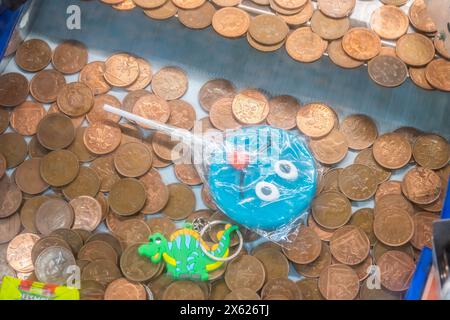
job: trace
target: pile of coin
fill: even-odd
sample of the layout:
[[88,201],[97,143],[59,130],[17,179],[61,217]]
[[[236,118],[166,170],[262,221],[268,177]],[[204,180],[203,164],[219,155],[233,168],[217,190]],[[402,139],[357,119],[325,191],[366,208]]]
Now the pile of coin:
[[[448,140],[438,135],[406,127],[380,135],[374,121],[365,115],[351,115],[340,121],[336,112],[328,105],[318,102],[304,105],[293,96],[268,97],[262,90],[250,88],[238,90],[232,82],[224,79],[213,79],[204,84],[198,95],[199,104],[209,115],[198,121],[194,107],[182,98],[189,87],[187,72],[175,66],[163,67],[154,74],[150,61],[127,53],[114,54],[105,61],[89,62],[89,54],[84,44],[71,40],[59,44],[53,51],[44,40],[30,39],[21,45],[14,60],[20,69],[33,73],[31,81],[19,72],[2,74],[0,80],[0,277],[7,275],[49,283],[65,284],[71,273],[69,266],[76,265],[81,269],[81,298],[86,299],[349,299],[399,298],[408,286],[418,252],[425,246],[431,246],[431,223],[439,217],[450,170]],[[203,203],[210,209],[195,211],[198,203],[192,188],[200,188],[202,181],[193,164],[173,164],[178,155],[172,151],[175,143],[162,133],[151,133],[138,123],[128,122],[103,110],[105,103],[154,120],[191,131],[201,123],[201,129],[218,131],[265,123],[278,128],[297,130],[308,137],[312,154],[325,167],[306,227],[302,225],[282,247],[268,242],[255,246],[256,234],[242,227],[246,246],[237,258],[211,274],[208,282],[175,281],[165,274],[164,264],[155,264],[138,255],[137,249],[152,233],[159,232],[167,237],[180,227],[180,222],[229,220],[214,204],[206,186],[201,186]],[[363,282],[369,275],[368,267],[376,265],[380,268],[382,288],[370,290]],[[167,185],[158,170],[171,166],[179,182]],[[338,167],[350,150],[359,151],[354,163],[344,168]],[[353,213],[352,204],[375,198],[375,208],[361,208]],[[389,180],[392,172],[407,166],[408,170],[402,181]],[[122,102],[110,94],[111,90],[128,92]],[[216,242],[219,229],[211,228],[207,242]],[[305,278],[296,282],[287,277],[292,269]],[[65,75],[79,73],[79,81],[67,84]],[[232,251],[237,249],[237,238],[231,242]]]
[[[222,36],[233,39],[245,36],[252,47],[263,52],[273,52],[285,46],[287,52],[294,60],[305,63],[315,62],[326,53],[333,63],[343,68],[358,68],[367,62],[369,76],[376,83],[385,87],[396,87],[405,82],[408,76],[419,87],[426,90],[435,90],[450,91],[450,80],[448,76],[450,69],[450,53],[444,48],[444,42],[427,12],[424,0],[415,0],[411,5],[407,15],[401,7],[408,1],[393,1],[383,0],[380,7],[371,14],[368,28],[353,27],[349,18],[356,4],[356,0],[335,1],[327,0],[318,0],[314,6],[312,0],[252,0],[255,4],[266,7],[268,13],[252,16],[244,10],[245,6],[241,6],[241,0],[197,0],[193,1],[173,0],[100,0],[118,10],[130,10],[140,6],[149,18],[161,20],[176,16],[182,24],[191,29],[204,29],[211,25],[214,30]],[[382,46],[382,39],[395,42],[395,46]],[[406,33],[411,26],[415,32]]]

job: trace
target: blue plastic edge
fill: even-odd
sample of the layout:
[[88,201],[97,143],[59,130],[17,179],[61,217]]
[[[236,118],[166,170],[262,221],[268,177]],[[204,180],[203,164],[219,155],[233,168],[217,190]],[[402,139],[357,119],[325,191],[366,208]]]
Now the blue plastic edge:
[[[405,296],[405,300],[420,300],[423,294],[424,289],[428,278],[432,263],[432,250],[426,246],[422,251],[420,255],[418,263],[409,288]],[[447,188],[447,193],[445,199],[444,204],[441,215],[442,220],[446,219],[450,219],[450,179]]]
[[15,10],[11,10],[4,7],[4,6],[0,7],[0,60],[4,59],[4,55],[9,43],[11,37],[14,31],[15,27],[21,16],[23,11],[26,6],[26,4]]

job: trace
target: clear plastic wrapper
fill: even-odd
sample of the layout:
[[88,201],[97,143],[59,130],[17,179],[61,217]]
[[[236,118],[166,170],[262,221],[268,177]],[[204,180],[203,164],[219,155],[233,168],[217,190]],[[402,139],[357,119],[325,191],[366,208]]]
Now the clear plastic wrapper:
[[322,170],[312,155],[304,138],[297,133],[267,126],[251,126],[219,133],[215,131],[202,135],[197,129],[193,133],[143,118],[106,105],[105,110],[117,114],[141,124],[168,134],[174,139],[182,141],[172,151],[175,162],[180,163],[192,161],[211,194],[212,199],[220,210],[238,224],[264,237],[281,245],[286,244],[298,228],[301,223],[305,222],[318,185],[318,180]]

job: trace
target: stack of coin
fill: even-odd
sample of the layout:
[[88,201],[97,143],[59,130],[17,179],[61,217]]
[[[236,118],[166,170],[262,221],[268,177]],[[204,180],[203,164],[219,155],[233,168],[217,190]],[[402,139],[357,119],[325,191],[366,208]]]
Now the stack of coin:
[[[354,299],[399,298],[408,286],[416,254],[425,246],[431,246],[431,225],[441,211],[449,174],[449,143],[444,137],[408,127],[380,135],[374,121],[366,115],[351,115],[340,121],[337,113],[327,104],[318,101],[304,105],[293,96],[270,97],[264,91],[253,88],[238,89],[230,80],[214,79],[204,84],[198,94],[199,104],[209,115],[199,120],[192,104],[182,99],[189,87],[188,73],[176,66],[163,67],[154,74],[148,61],[127,53],[114,54],[106,60],[88,63],[88,50],[81,42],[65,41],[53,50],[42,40],[28,40],[17,52],[27,57],[15,57],[19,68],[35,74],[31,83],[20,73],[8,73],[0,76],[0,84],[6,93],[0,96],[0,277],[7,275],[50,283],[65,284],[70,275],[70,265],[76,265],[81,269],[81,299]],[[180,226],[180,222],[230,220],[218,210],[194,165],[189,163],[176,163],[171,168],[179,182],[168,184],[158,170],[172,165],[179,155],[172,151],[176,143],[161,133],[150,134],[142,124],[129,122],[102,110],[105,103],[145,117],[198,133],[219,131],[266,123],[277,128],[297,131],[308,137],[311,150],[316,160],[328,168],[323,176],[306,226],[302,226],[281,246],[266,242],[255,247],[256,234],[240,226],[247,247],[236,258],[210,274],[210,280],[205,282],[175,281],[165,274],[164,263],[154,264],[137,254],[138,245],[146,242],[149,235],[158,232],[168,237]],[[363,283],[369,275],[368,267],[375,264],[380,268],[382,289],[371,290]],[[284,41],[281,33],[274,37],[251,27],[249,32],[257,41]],[[337,168],[351,150],[359,152],[353,164],[343,168]],[[352,202],[362,203],[375,198],[375,209],[366,207],[352,213]],[[195,211],[199,202],[193,190],[201,188],[203,203],[210,209]],[[389,180],[392,171],[408,169],[402,181]],[[212,228],[205,239],[209,243],[217,242],[218,229]],[[65,75],[79,73],[79,82],[66,83]],[[128,93],[121,103],[113,94],[119,89]],[[293,269],[303,278],[295,283],[289,275]],[[238,238],[232,238],[230,251],[237,250]],[[344,284],[349,290],[342,292],[334,288]],[[27,101],[30,92],[40,103]],[[52,60],[54,69],[46,68]]]
[[[263,6],[267,13],[253,16],[246,12],[246,6],[240,6],[241,0],[199,0],[193,1],[173,0],[100,0],[118,10],[130,10],[137,6],[143,9],[145,14],[152,19],[161,20],[176,16],[183,25],[192,29],[204,29],[211,25],[219,35],[229,38],[238,38],[246,35],[249,45],[262,52],[276,51],[284,45],[288,54],[296,61],[309,63],[320,59],[326,52],[333,63],[343,68],[356,68],[367,63],[369,76],[376,84],[386,87],[397,87],[404,83],[408,77],[419,87],[426,90],[450,91],[450,81],[447,75],[450,68],[450,53],[444,48],[444,42],[427,12],[424,0],[415,0],[411,5],[407,15],[402,8],[408,1],[382,1],[384,4],[373,12],[367,20],[369,28],[352,26],[350,17],[356,4],[355,0],[336,1],[320,0],[314,3],[310,0],[251,0],[259,6]],[[381,39],[389,41],[392,46],[382,46]],[[415,32],[407,33],[411,25]]]

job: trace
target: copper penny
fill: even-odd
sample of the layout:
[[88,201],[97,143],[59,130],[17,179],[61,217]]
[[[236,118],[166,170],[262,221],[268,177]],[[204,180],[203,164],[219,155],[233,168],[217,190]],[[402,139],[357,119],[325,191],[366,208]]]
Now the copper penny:
[[394,57],[398,58],[398,57],[396,53],[395,47],[382,46],[380,51],[379,55],[385,55]]
[[297,9],[302,7],[306,4],[306,0],[296,0],[292,1],[286,0],[276,0],[277,5],[286,9],[291,10]]
[[433,171],[429,169],[421,167],[415,167],[408,171],[405,175],[402,182],[402,191],[405,196],[411,201],[417,204],[424,205],[429,204],[437,200],[439,196],[442,191],[442,184],[441,180],[437,174]]
[[428,33],[433,33],[437,31],[436,25],[433,20],[428,11],[426,4],[423,0],[415,0],[412,4],[409,9],[409,18],[412,25],[417,29],[423,32]]
[[39,143],[47,149],[52,150],[58,150],[64,148],[68,146],[74,141],[75,137],[75,129],[72,122],[70,118],[63,114],[57,113],[51,113],[44,117],[39,123],[37,130],[37,136]]
[[437,59],[432,61],[427,65],[425,73],[426,73],[426,78],[430,85],[437,89],[448,92],[450,92],[450,78],[449,74],[450,66],[450,62],[446,60],[442,59]]
[[377,262],[377,264],[380,269],[381,280],[381,284],[386,288],[392,291],[405,291],[409,286],[412,277],[416,267],[413,260],[406,254],[402,252],[398,251],[388,251],[380,257],[380,258]]
[[129,216],[121,216],[115,213],[111,210],[109,210],[108,215],[107,215],[105,220],[107,228],[113,233],[115,233],[121,224],[125,221],[132,219],[139,219],[144,220],[144,214],[142,213],[137,214]]
[[349,15],[352,11],[356,4],[356,0],[345,0],[341,1],[325,0],[318,0],[318,6],[320,10],[321,11],[328,16],[334,18],[341,18]]
[[184,145],[179,141],[174,139],[170,136],[160,132],[155,132],[152,137],[152,144],[153,152],[160,158],[167,161],[176,161],[182,158],[183,155],[186,150],[186,145]]
[[409,21],[407,16],[399,7],[388,5],[386,5],[379,8],[372,13],[370,21],[370,25],[373,30],[382,38],[392,40],[397,39],[407,32],[409,25]]
[[151,217],[153,218],[147,220],[146,222],[150,229],[153,234],[156,233],[160,233],[166,237],[168,239],[170,238],[171,234],[177,230],[177,227],[175,223],[171,220],[165,217]]
[[450,51],[449,53],[445,46],[445,42],[443,38],[438,34],[435,35],[433,42],[436,50],[439,55],[448,60],[450,59]]
[[245,89],[235,96],[232,103],[232,112],[236,120],[243,124],[250,125],[258,124],[264,122],[267,117],[269,113],[269,104],[267,99],[264,94],[257,90],[253,89]]
[[6,218],[10,216],[16,212],[19,208],[22,202],[23,197],[22,193],[16,184],[12,180],[8,175],[4,175],[0,180],[0,218]]
[[[169,119],[171,111],[169,104],[162,98],[156,95],[152,94],[146,94],[139,98],[134,104],[132,108],[132,112],[137,115],[147,119],[157,121],[163,123],[167,122]],[[146,125],[138,123],[141,127],[148,128]]]
[[128,11],[133,9],[137,6],[136,5],[133,1],[134,0],[125,0],[117,4],[112,5],[112,8],[121,11]]
[[289,32],[289,28],[282,18],[274,15],[265,14],[261,14],[252,19],[249,27],[248,32],[253,39],[258,42],[264,45],[274,45],[284,40]]
[[388,180],[378,185],[378,187],[377,191],[375,195],[375,202],[379,201],[383,196],[391,194],[401,195],[402,194],[401,187],[401,181]]
[[196,114],[195,110],[192,105],[185,101],[181,100],[173,100],[168,102],[171,111],[169,119],[168,124],[182,129],[191,130],[194,126],[196,118]]
[[6,164],[6,159],[0,152],[0,178],[2,178],[6,172],[7,162]]
[[296,98],[286,95],[271,98],[269,102],[269,113],[267,119],[268,124],[274,127],[283,129],[287,130],[292,129],[296,126],[296,119],[297,113],[301,106],[299,102]]
[[381,0],[381,2],[387,5],[389,5],[402,6],[408,2],[408,0]]
[[38,158],[25,160],[21,165],[18,166],[15,172],[15,181],[18,187],[25,193],[34,195],[42,192],[46,190],[49,186],[40,176],[40,166],[41,160]]
[[18,48],[16,52],[15,59],[17,65],[22,69],[29,72],[36,72],[41,70],[48,66],[52,58],[52,51],[49,45],[45,41],[38,39],[31,39],[22,43]]
[[373,81],[382,86],[387,87],[395,87],[400,85],[405,82],[408,74],[408,71],[406,66],[399,58],[385,55],[380,55],[369,61],[368,65],[368,69],[369,75]]
[[261,296],[263,300],[280,300],[281,297],[285,298],[289,300],[303,300],[302,294],[299,288],[294,282],[286,277],[282,278],[272,279],[268,280],[264,287],[263,287],[261,292]]
[[358,210],[353,214],[349,223],[354,226],[358,227],[363,231],[364,231],[369,240],[370,244],[370,245],[374,245],[376,241],[376,239],[373,228],[374,217],[374,213],[373,209],[369,208],[363,208]]
[[238,129],[241,125],[235,119],[233,115],[232,106],[234,99],[233,97],[224,97],[220,98],[214,102],[210,110],[210,120],[214,127],[220,130],[234,129]]
[[385,195],[376,201],[374,211],[375,215],[378,213],[383,211],[387,209],[397,209],[403,211],[407,211],[412,217],[415,211],[413,205],[401,194],[389,194]]
[[382,166],[389,169],[398,169],[403,167],[408,164],[411,158],[412,153],[412,149],[410,143],[404,137],[397,133],[388,133],[379,137],[375,142],[373,146],[373,155],[376,161]]
[[109,192],[113,184],[119,180],[120,178],[115,169],[114,163],[113,156],[103,156],[105,157],[100,157],[96,159],[92,162],[90,166],[97,174],[100,179],[101,184],[100,185],[100,191],[105,192]]
[[152,89],[155,94],[163,99],[168,101],[178,99],[182,97],[186,92],[188,88],[188,80],[186,72],[182,68],[176,67],[171,66],[169,67],[165,67],[159,70],[154,76],[152,82]]
[[159,7],[164,4],[164,0],[137,0],[135,1],[133,0],[136,5],[142,8],[147,9]]
[[119,269],[115,263],[109,260],[97,260],[88,264],[83,270],[81,277],[82,281],[93,280],[98,282],[105,286],[117,279],[123,277]]
[[62,247],[71,250],[71,249],[68,243],[64,240],[60,238],[53,236],[45,236],[47,237],[40,238],[35,244],[32,249],[31,255],[33,264],[35,264],[36,261],[39,255],[46,249],[50,247]]
[[48,199],[40,205],[36,212],[36,227],[39,232],[44,235],[50,235],[54,231],[60,229],[67,229],[72,227],[74,220],[74,212],[72,208],[68,203],[63,200],[59,199]]
[[8,217],[0,219],[0,244],[7,243],[12,240],[12,239],[18,235],[21,229],[21,221],[19,213],[16,213]]
[[296,27],[300,26],[305,23],[308,22],[313,14],[314,8],[311,1],[309,0],[308,0],[306,4],[303,6],[299,12],[292,14],[284,14],[280,12],[277,12],[277,15],[281,17],[290,27]]
[[29,84],[27,79],[22,74],[18,73],[7,73],[0,75],[0,106],[7,107],[14,107],[26,101],[29,91]]
[[124,221],[118,225],[114,232],[121,244],[123,248],[127,248],[129,246],[133,244],[139,243],[145,243],[152,232],[153,232],[147,224],[143,220],[139,219],[129,219]]
[[[128,279],[132,281],[136,281],[141,282],[150,280],[156,276],[160,268],[161,264],[154,264],[146,257],[140,256],[138,253],[138,248],[142,243],[137,243],[129,246],[123,253],[120,259],[120,267],[124,276]],[[179,283],[178,281],[173,283]]]
[[405,244],[412,239],[414,231],[414,224],[412,218],[407,211],[389,208],[376,213],[374,221],[374,232],[378,240],[389,246],[400,246]]
[[38,209],[43,203],[50,198],[46,196],[36,196],[25,201],[20,210],[20,219],[22,224],[26,230],[32,233],[39,233],[36,227],[36,214]]
[[161,299],[164,300],[206,300],[205,294],[201,287],[200,287],[198,283],[190,281],[180,280],[182,281],[177,281],[170,284],[166,289]]
[[79,233],[73,230],[69,229],[58,229],[53,231],[50,235],[51,236],[59,237],[60,238],[67,242],[67,243],[70,247],[75,255],[78,254],[79,251],[83,245],[83,240]]
[[[77,128],[81,126],[85,119],[85,115],[83,113],[83,115],[76,117],[71,117],[70,119],[72,122],[74,127]],[[65,115],[59,108],[56,102],[55,102],[51,104],[47,112],[47,114],[57,113],[58,114],[63,114]]]
[[379,184],[380,183],[381,183],[387,180],[388,180],[391,175],[390,171],[384,168],[377,163],[374,157],[372,149],[365,149],[358,153],[358,154],[355,159],[354,163],[357,164],[362,164],[367,166],[373,169],[375,173],[375,176]]
[[318,284],[320,292],[327,300],[352,300],[356,298],[359,292],[359,278],[356,272],[351,268],[343,264],[332,264],[324,269],[320,275]]
[[111,89],[110,85],[106,82],[104,78],[104,74],[106,69],[106,64],[102,61],[95,61],[86,65],[81,71],[79,77],[79,82],[85,83],[92,91],[94,95],[105,94]]
[[129,216],[134,214],[141,210],[144,207],[146,199],[146,192],[143,184],[137,180],[132,178],[126,178],[118,181],[112,186],[109,195],[109,204],[111,209],[116,213],[123,216]]
[[446,194],[447,194],[448,176],[445,179],[444,177],[440,175],[441,182],[442,188],[441,192],[437,200],[429,204],[425,205],[418,205],[424,210],[430,212],[436,213],[440,213],[442,210],[444,205]]
[[30,83],[30,92],[33,97],[38,101],[42,103],[51,103],[56,101],[58,96],[59,92],[66,83],[66,80],[63,74],[55,70],[43,70],[36,74],[32,79]]
[[263,264],[256,258],[252,256],[247,255],[243,255],[229,262],[225,275],[225,281],[230,290],[234,290],[242,288],[248,288],[257,291],[262,288],[265,280],[265,272]]
[[323,185],[318,187],[321,188],[321,192],[318,193],[322,193],[330,191],[340,192],[338,179],[340,172],[344,169],[340,168],[334,168],[324,173],[320,184]]
[[107,82],[111,85],[117,87],[127,87],[134,83],[138,79],[140,72],[139,65],[136,58],[126,53],[119,53],[111,56],[106,60],[105,65],[105,70],[104,77]]
[[324,104],[320,103],[311,103],[306,105],[299,109],[296,120],[297,126],[301,132],[310,137],[314,138],[318,138],[323,137],[330,133],[334,126],[336,116],[333,110],[328,106]]
[[54,67],[59,71],[64,74],[73,74],[81,71],[83,67],[87,64],[88,56],[88,52],[86,46],[82,43],[78,41],[74,40],[70,40],[64,42],[57,46],[53,53],[52,62]]
[[434,170],[439,169],[447,165],[450,158],[450,145],[446,139],[438,135],[433,134],[429,134],[418,137],[414,144],[413,151],[413,155],[415,160],[420,166]]
[[120,146],[114,155],[114,164],[117,171],[122,175],[126,177],[138,177],[143,175],[151,168],[152,160],[152,156],[147,147],[143,143],[137,142],[131,142]]
[[313,200],[312,207],[312,214],[314,218],[317,223],[325,228],[330,229],[336,229],[346,224],[350,219],[352,214],[350,201],[343,195],[337,192],[327,192],[319,195]]
[[114,236],[109,233],[102,232],[100,233],[96,233],[91,235],[85,242],[86,244],[90,242],[97,241],[104,242],[108,244],[114,249],[118,256],[122,255],[122,250],[121,245],[118,239]]
[[214,102],[221,98],[228,97],[233,97],[236,93],[236,89],[233,83],[227,80],[223,79],[214,79],[205,83],[200,90],[198,95],[198,99],[200,104],[202,108],[208,111],[210,110]]
[[330,265],[331,265],[331,255],[329,247],[327,244],[322,243],[322,246],[320,256],[314,261],[310,263],[306,264],[295,264],[294,262],[294,267],[297,272],[303,276],[309,278],[318,278],[323,269]]
[[369,117],[361,114],[357,114],[346,117],[341,123],[339,129],[346,138],[348,142],[350,148],[356,150],[362,150],[368,148],[373,144],[376,139],[378,135],[377,127],[373,120]]
[[28,153],[31,159],[32,158],[41,158],[50,152],[51,151],[42,146],[38,140],[36,135],[31,138],[31,139],[28,146]]
[[254,290],[247,288],[240,288],[229,292],[219,300],[247,300],[254,301],[261,300],[261,298]]
[[120,278],[115,280],[109,284],[105,291],[105,295],[104,299],[107,300],[147,300],[147,295],[145,289],[143,285],[139,283],[131,282],[125,278]]
[[250,25],[250,16],[244,10],[232,7],[225,7],[215,12],[212,21],[212,26],[215,31],[219,34],[225,37],[231,38],[235,38],[240,37],[246,33]]
[[74,82],[65,85],[60,91],[57,98],[57,104],[60,110],[67,115],[71,117],[78,117],[83,115],[87,113],[92,108],[94,101],[94,96],[92,91],[86,84],[79,82]]
[[378,35],[374,32],[370,30],[363,28],[352,28],[345,34],[342,41],[342,45],[344,50],[348,55],[357,60],[369,60],[377,56],[381,49],[381,41]]
[[178,9],[173,3],[171,0],[168,0],[162,5],[153,9],[148,9],[144,10],[144,14],[149,17],[153,19],[159,20],[163,20],[168,19],[176,15]]
[[397,40],[396,47],[396,52],[399,58],[404,62],[409,65],[414,66],[423,66],[430,62],[434,58],[435,54],[435,49],[432,41],[427,37],[423,35],[416,33],[411,33],[403,36]]
[[306,63],[313,62],[321,58],[327,48],[328,43],[319,36],[319,35],[312,31],[310,27],[301,27],[292,32],[287,38],[286,43],[286,50],[289,55],[292,58],[297,61]]
[[39,239],[40,237],[37,235],[29,233],[23,233],[16,236],[9,244],[7,250],[7,262],[12,268],[18,272],[24,272],[22,273],[33,272],[34,268],[31,257],[31,252],[34,245]]
[[79,163],[76,155],[69,151],[65,150],[61,150],[57,151],[53,151],[48,154],[42,158],[40,166],[40,173],[44,181],[50,185],[56,187],[60,187],[68,184],[74,180],[77,176],[79,171]]
[[184,25],[189,28],[196,29],[202,29],[206,28],[211,25],[213,16],[216,11],[214,7],[210,2],[207,1],[197,8],[191,9],[178,9],[178,18],[180,22]]
[[102,284],[96,281],[92,280],[82,280],[80,284],[80,299],[83,300],[104,300],[104,298],[105,286]]
[[169,197],[169,191],[162,179],[159,173],[154,169],[152,169],[139,179],[143,184],[146,190],[146,196],[147,198],[146,203],[142,211],[147,214],[151,214],[159,212],[164,208],[168,201]]
[[311,25],[312,31],[316,33],[321,37],[326,40],[335,40],[343,37],[350,27],[350,20],[346,17],[337,19],[328,17],[318,10],[316,10],[312,16],[311,21]]
[[153,75],[152,71],[152,67],[150,63],[146,60],[142,58],[138,57],[136,57],[137,62],[139,67],[139,75],[136,81],[126,88],[126,90],[131,91],[135,91],[144,89],[149,85],[152,80]]
[[254,48],[260,51],[265,52],[270,52],[275,51],[279,49],[284,45],[285,41],[283,40],[280,42],[274,45],[265,45],[258,42],[254,39],[252,37],[249,32],[248,34],[247,32],[246,36],[248,43]]
[[365,232],[359,227],[352,225],[342,227],[335,231],[330,241],[330,250],[334,258],[341,263],[354,266],[363,262],[368,257],[370,249],[370,242]]
[[292,239],[288,239],[288,243],[285,244],[287,245],[283,248],[283,252],[289,260],[295,263],[300,264],[305,264],[310,263],[318,258],[321,252],[321,241],[319,237],[313,230],[305,226],[303,226],[298,229],[297,233],[292,235]]
[[296,282],[296,283],[302,293],[304,300],[324,300],[323,296],[322,295],[319,290],[318,284],[318,280],[316,279],[303,279]]
[[24,161],[27,155],[27,144],[23,136],[19,135],[21,134],[10,132],[12,133],[5,133],[0,136],[0,153],[5,157],[7,169],[13,168],[17,166]]
[[115,97],[111,95],[106,94],[104,95],[98,95],[94,98],[94,102],[93,106],[87,114],[86,119],[91,123],[99,121],[104,121],[104,120],[116,123],[120,121],[121,117],[115,114],[113,114],[104,110],[104,106],[107,105],[120,109],[121,109],[121,104],[119,100]]
[[84,134],[86,127],[78,127],[75,131],[75,138],[73,142],[71,143],[67,149],[75,154],[80,162],[89,162],[95,159],[96,155],[92,154],[86,147],[83,140]]
[[343,169],[339,176],[339,185],[340,191],[350,199],[356,201],[362,201],[370,199],[375,193],[377,189],[378,184],[376,179],[374,176],[374,171],[369,167],[364,165],[358,164],[353,164]]
[[202,181],[194,165],[190,164],[175,164],[174,167],[174,173],[178,180],[183,183],[192,186],[198,185],[202,183]]
[[256,257],[263,264],[266,275],[266,281],[274,279],[283,278],[287,278],[289,273],[289,262],[281,251],[277,249],[267,248],[266,249],[262,249],[254,253],[254,257]]
[[10,119],[10,115],[9,111],[4,109],[0,109],[0,134],[2,134],[5,132],[9,125]]
[[83,140],[86,147],[89,151],[93,153],[98,155],[102,155],[110,153],[117,149],[120,145],[122,133],[118,125],[114,123],[105,121],[101,121],[90,124],[85,131]]
[[166,216],[173,220],[181,220],[186,218],[194,211],[196,203],[195,195],[190,187],[184,184],[178,183],[168,185],[169,197],[168,203],[162,211]]
[[373,263],[373,258],[369,255],[364,261],[359,264],[350,267],[352,267],[352,268],[357,274],[360,281],[364,281],[367,277],[368,278],[372,269]]
[[115,249],[107,242],[99,240],[91,240],[83,245],[83,246],[79,251],[77,257],[82,260],[90,261],[90,262],[98,260],[108,260],[113,262],[117,264],[118,260],[118,255]]
[[425,247],[432,248],[433,226],[432,225],[434,221],[439,220],[439,216],[435,214],[428,212],[419,212],[414,215],[413,219],[414,223],[414,234],[411,240],[411,243],[416,249],[421,250]]
[[311,213],[308,217],[307,225],[317,234],[322,241],[328,242],[331,238],[334,232],[334,230],[330,229],[323,228],[323,227],[316,223]]
[[186,9],[186,10],[198,8],[199,7],[205,3],[205,0],[172,0],[174,4],[178,7],[182,9]]
[[410,78],[414,83],[415,84],[421,88],[427,90],[434,90],[434,89],[429,83],[426,77],[426,67],[410,67],[408,70],[410,77]]
[[14,108],[14,110],[12,111],[10,120],[11,126],[16,132],[22,135],[27,136],[33,135],[37,132],[37,127],[41,119],[45,116],[46,112],[42,104],[30,101],[27,101]]
[[348,144],[347,140],[343,134],[339,130],[333,129],[328,135],[322,138],[310,140],[309,144],[312,152],[315,158],[319,161],[324,164],[334,164],[338,163],[343,160],[346,156],[348,152]]
[[[401,293],[395,292],[390,291],[385,288],[381,286],[378,290],[375,286],[375,288],[371,288],[368,283],[369,283],[369,279],[365,281],[364,281],[361,286],[359,299],[362,300],[399,300],[403,299]],[[389,0],[383,0],[385,2]]]
[[75,198],[79,196],[86,196],[95,197],[99,191],[100,185],[100,179],[94,170],[88,167],[80,167],[78,175],[71,183],[63,187],[62,192],[66,198],[70,200]]

